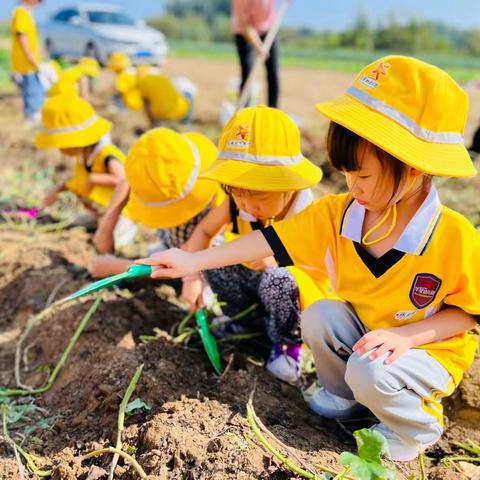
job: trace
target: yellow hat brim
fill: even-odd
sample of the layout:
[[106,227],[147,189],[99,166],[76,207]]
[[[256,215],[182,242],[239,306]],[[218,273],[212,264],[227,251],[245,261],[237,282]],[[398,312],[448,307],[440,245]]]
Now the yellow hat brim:
[[321,181],[322,177],[322,170],[304,157],[298,164],[289,166],[274,166],[260,165],[252,163],[235,160],[221,159],[216,160],[200,177],[201,178],[213,180],[222,184],[238,188],[261,191],[281,192],[301,190],[312,187]]
[[131,192],[126,208],[131,219],[137,221],[150,228],[169,228],[178,226],[184,224],[200,213],[213,201],[216,194],[218,194],[219,187],[216,183],[206,180],[198,180],[190,193],[184,198],[178,202],[170,205],[159,207],[155,207],[147,206],[143,203]]
[[79,148],[95,144],[112,129],[112,123],[102,117],[98,117],[98,119],[91,125],[83,130],[59,133],[49,133],[45,131],[37,134],[34,143],[37,148]]
[[474,176],[477,172],[464,145],[427,142],[418,138],[408,130],[390,118],[374,110],[347,94],[345,94],[332,101],[320,103],[316,105],[317,110],[332,121],[341,125],[392,155],[399,160],[418,170],[435,176],[466,177]]

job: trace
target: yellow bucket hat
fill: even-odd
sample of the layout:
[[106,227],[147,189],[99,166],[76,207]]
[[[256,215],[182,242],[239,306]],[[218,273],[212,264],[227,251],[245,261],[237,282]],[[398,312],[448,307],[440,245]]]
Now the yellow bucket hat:
[[303,156],[301,152],[299,130],[290,117],[280,110],[263,106],[242,109],[233,116],[223,130],[219,142],[219,155],[217,161],[200,177],[217,181],[225,185],[252,190],[281,192],[299,190],[309,188],[320,182],[322,175],[321,169]]
[[35,145],[39,148],[74,148],[83,147],[95,144],[106,134],[112,129],[112,123],[97,115],[94,109],[88,102],[76,95],[65,94],[67,95],[58,95],[47,99],[42,109],[42,129],[37,135],[35,139]]
[[78,65],[81,69],[84,75],[96,78],[100,75],[100,66],[99,62],[95,59],[90,57],[82,57],[79,62]]
[[130,58],[126,53],[119,51],[115,51],[110,55],[107,67],[114,72],[118,73],[125,70],[131,66],[131,62]]
[[318,104],[317,110],[333,121],[352,131],[410,166],[429,174],[441,176],[466,177],[475,175],[476,171],[465,147],[463,134],[468,111],[468,96],[447,73],[436,67],[413,58],[402,56],[387,56],[372,63],[361,71],[345,94],[332,101]]
[[220,192],[219,186],[211,181],[198,179],[198,175],[215,160],[217,153],[215,145],[205,136],[193,132],[181,134],[166,128],[156,128],[145,133],[133,146],[128,155],[125,166],[127,179],[131,189],[129,201],[127,205],[130,218],[153,228],[168,228],[184,224],[206,208]]

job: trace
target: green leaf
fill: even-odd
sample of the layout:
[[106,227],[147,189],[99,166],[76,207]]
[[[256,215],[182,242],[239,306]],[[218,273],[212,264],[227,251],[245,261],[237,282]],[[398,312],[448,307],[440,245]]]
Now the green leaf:
[[384,453],[389,455],[388,443],[383,435],[376,431],[368,429],[362,429],[354,432],[354,436],[357,442],[358,454],[362,459],[374,462],[381,462],[381,455]]
[[357,477],[361,480],[393,480],[397,477],[395,467],[382,465],[381,455],[385,454],[389,455],[388,445],[386,439],[378,432],[367,429],[362,429],[353,432],[357,443],[358,455],[348,452],[343,452],[340,456],[340,463],[345,466],[349,466],[351,469],[349,473]]
[[137,447],[133,446],[128,446],[126,450],[129,455],[134,456],[137,452]]
[[139,397],[128,404],[124,412],[128,415],[133,415],[134,413],[138,413],[137,411],[139,410],[150,411],[152,407],[147,404],[142,400]]
[[50,423],[48,419],[44,418],[43,418],[38,422],[38,426],[42,429],[49,429],[50,427]]

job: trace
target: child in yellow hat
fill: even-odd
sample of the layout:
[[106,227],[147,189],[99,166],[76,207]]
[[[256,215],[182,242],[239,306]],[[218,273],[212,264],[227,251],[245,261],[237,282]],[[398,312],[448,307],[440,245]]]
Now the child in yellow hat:
[[119,51],[114,51],[110,56],[108,61],[107,68],[113,72],[118,74],[126,70],[132,66],[131,61],[129,56],[125,52]]
[[[219,142],[220,152],[218,160],[202,176],[224,185],[229,195],[221,207],[210,212],[197,227],[184,248],[192,252],[207,248],[218,232],[231,224],[225,240],[232,240],[239,236],[295,215],[312,203],[313,199],[311,188],[321,180],[322,170],[300,155],[300,132],[290,118],[280,110],[261,106],[240,110],[224,128]],[[220,301],[225,303],[223,310],[227,319],[216,319],[216,332],[224,335],[250,329],[252,322],[265,314],[265,330],[274,346],[266,367],[274,375],[287,382],[295,382],[301,374],[300,364],[301,360],[300,312],[313,302],[328,295],[330,283],[326,277],[317,285],[305,271],[296,267],[288,269],[279,267],[272,256],[241,265],[237,265],[205,271],[204,277]],[[202,288],[202,277],[198,274],[184,279],[188,284],[185,294],[192,307],[196,307]],[[238,322],[232,322],[231,318],[257,302],[260,308]],[[299,159],[298,166],[290,165],[283,159]]]
[[166,121],[179,121],[185,123],[189,123],[193,112],[193,104],[196,88],[194,84],[187,79],[182,78],[177,81],[173,81],[165,75],[158,73],[154,74],[150,73],[139,78],[138,83],[138,89],[144,105],[144,109],[152,127]]
[[92,93],[92,79],[98,78],[100,74],[100,65],[96,59],[88,57],[82,57],[77,65],[67,68],[61,72],[60,72],[58,80],[48,91],[48,96],[50,97],[58,95],[75,93],[76,91],[85,101],[90,101]]
[[43,88],[38,75],[41,58],[41,54],[37,32],[32,10],[40,4],[43,0],[22,0],[19,6],[15,8],[11,21],[11,35],[12,39],[11,66],[13,75],[19,79],[18,81],[22,94],[24,115],[27,120],[34,121],[39,121],[40,117],[40,111],[44,102],[45,92]]
[[121,110],[127,109],[134,111],[142,111],[144,108],[144,103],[138,85],[140,78],[151,73],[154,73],[156,69],[150,65],[144,64],[136,66],[132,66],[129,56],[123,52],[113,52],[109,59],[108,67],[115,75],[114,92],[114,101],[116,106]]
[[57,148],[64,154],[76,159],[72,178],[47,195],[44,201],[44,206],[50,206],[55,202],[59,193],[65,190],[70,190],[89,206],[108,206],[115,188],[125,177],[124,162],[126,157],[116,146],[111,143],[110,134],[112,123],[97,115],[88,102],[74,95],[59,95],[48,99],[42,110],[42,129],[35,138],[35,143],[38,148]]
[[[345,174],[349,193],[324,197],[294,217],[246,235],[231,243],[196,253],[171,250],[140,261],[158,266],[152,277],[178,277],[218,267],[275,255],[280,264],[305,266],[314,275],[326,271],[341,301],[319,300],[303,313],[301,326],[303,339],[312,350],[321,387],[310,400],[310,407],[321,415],[333,418],[349,418],[366,406],[382,422],[373,428],[385,435],[393,460],[408,461],[439,439],[444,429],[441,399],[452,393],[473,361],[478,341],[470,332],[480,318],[480,235],[464,217],[441,204],[431,176],[469,177],[477,174],[463,142],[463,133],[468,111],[468,96],[448,74],[436,67],[409,57],[389,56],[372,63],[362,70],[346,93],[338,99],[317,105],[318,110],[331,120],[327,142],[331,165]],[[284,158],[281,163],[299,164],[294,158]],[[238,153],[243,154],[244,145],[238,144]]]
[[[129,218],[148,227],[157,229],[159,238],[164,248],[181,247],[188,239],[196,225],[206,216],[209,211],[223,201],[225,196],[219,185],[212,181],[197,178],[217,157],[217,149],[209,139],[200,133],[192,132],[181,134],[166,128],[156,128],[141,136],[131,149],[126,160],[126,180],[119,185],[94,237],[94,243],[100,252],[111,252],[114,248],[113,230],[122,211],[128,211]],[[122,272],[131,264],[131,260],[108,255],[96,257],[92,262],[91,273],[98,278]]]

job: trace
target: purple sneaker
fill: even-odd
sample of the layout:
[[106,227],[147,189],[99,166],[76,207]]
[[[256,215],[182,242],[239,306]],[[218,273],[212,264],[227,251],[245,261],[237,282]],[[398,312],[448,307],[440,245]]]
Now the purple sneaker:
[[268,361],[266,367],[268,371],[281,380],[288,383],[294,383],[301,377],[301,368],[302,344],[287,345],[285,344],[274,344]]

